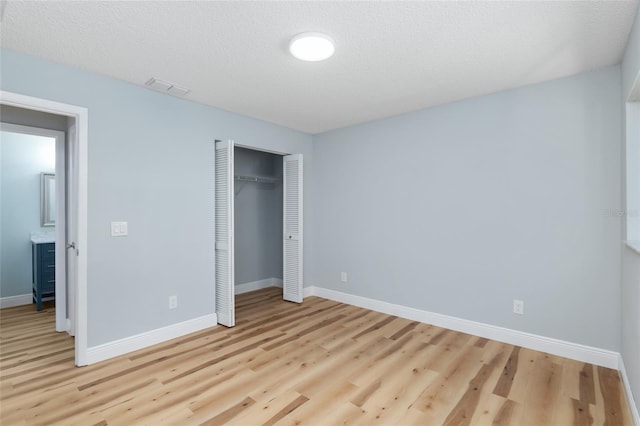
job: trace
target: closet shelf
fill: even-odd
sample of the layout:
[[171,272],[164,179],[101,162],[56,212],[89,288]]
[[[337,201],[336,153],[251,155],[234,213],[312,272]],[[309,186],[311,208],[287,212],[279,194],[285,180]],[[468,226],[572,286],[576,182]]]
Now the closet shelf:
[[280,181],[280,179],[271,177],[257,176],[249,175],[234,175],[235,180],[247,182],[253,182],[262,183],[273,184],[279,181]]

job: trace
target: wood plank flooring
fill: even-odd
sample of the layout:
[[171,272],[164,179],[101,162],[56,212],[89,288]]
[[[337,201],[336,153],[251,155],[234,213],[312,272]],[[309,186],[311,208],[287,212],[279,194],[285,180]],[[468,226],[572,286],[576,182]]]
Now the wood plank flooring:
[[631,421],[619,375],[612,370],[313,297],[299,305],[281,301],[281,290],[272,288],[237,296],[236,328],[215,327],[92,366],[77,368],[73,365],[73,339],[63,333],[54,333],[54,310],[50,305],[40,313],[31,305],[0,310],[0,421],[1,425],[163,425],[339,425],[631,425]]

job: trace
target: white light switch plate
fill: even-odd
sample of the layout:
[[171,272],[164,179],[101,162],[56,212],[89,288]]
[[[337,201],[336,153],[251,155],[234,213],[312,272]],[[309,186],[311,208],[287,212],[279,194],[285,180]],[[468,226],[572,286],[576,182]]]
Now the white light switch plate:
[[111,222],[111,236],[115,237],[119,237],[128,235],[128,223],[126,222]]

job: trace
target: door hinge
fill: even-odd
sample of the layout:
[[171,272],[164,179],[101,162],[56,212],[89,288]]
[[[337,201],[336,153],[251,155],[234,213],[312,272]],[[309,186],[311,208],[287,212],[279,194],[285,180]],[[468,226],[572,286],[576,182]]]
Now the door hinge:
[[66,244],[66,248],[69,249],[73,249],[77,257],[78,255],[79,257],[79,250],[76,248],[75,243],[76,242],[73,242]]

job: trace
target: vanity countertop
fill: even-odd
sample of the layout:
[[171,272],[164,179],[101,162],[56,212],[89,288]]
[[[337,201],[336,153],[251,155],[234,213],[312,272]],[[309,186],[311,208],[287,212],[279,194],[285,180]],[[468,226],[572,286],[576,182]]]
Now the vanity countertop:
[[30,239],[32,243],[37,244],[51,243],[55,243],[55,232],[33,232],[35,233],[31,233],[31,237]]

